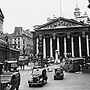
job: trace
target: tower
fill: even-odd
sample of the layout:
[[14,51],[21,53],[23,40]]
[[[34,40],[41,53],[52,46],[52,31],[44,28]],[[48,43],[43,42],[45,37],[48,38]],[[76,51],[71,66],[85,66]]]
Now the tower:
[[77,0],[76,1],[76,5],[74,13],[75,19],[76,20],[78,21],[78,16],[79,18],[81,14],[80,9],[78,6],[77,1]]

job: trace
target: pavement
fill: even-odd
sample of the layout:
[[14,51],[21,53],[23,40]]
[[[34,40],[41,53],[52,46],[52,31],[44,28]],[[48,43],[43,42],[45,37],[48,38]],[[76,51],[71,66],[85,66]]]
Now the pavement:
[[[30,70],[31,66],[29,67],[25,66],[25,70],[22,70],[20,71],[21,77],[20,90],[90,90],[90,74],[86,73],[75,72],[77,73],[64,72],[64,79],[62,80],[54,80],[54,72],[47,72],[48,80],[47,84],[42,87],[29,87],[28,82],[28,81],[30,78],[30,76],[32,72],[27,70]],[[54,68],[59,67],[59,63],[58,65],[51,65],[51,69],[54,70]]]
[[[31,70],[33,66],[32,65],[26,66],[25,64],[24,69],[25,70]],[[20,65],[18,69],[20,70],[24,70],[22,69],[21,69]]]
[[[52,71],[55,67],[56,68],[61,66],[59,64],[55,65],[51,64],[50,66],[46,67],[47,72],[48,71]],[[34,66],[34,64],[32,63],[27,66],[27,65],[24,66],[24,70],[31,70]],[[20,65],[18,69],[21,71],[23,71],[23,69],[21,69]]]

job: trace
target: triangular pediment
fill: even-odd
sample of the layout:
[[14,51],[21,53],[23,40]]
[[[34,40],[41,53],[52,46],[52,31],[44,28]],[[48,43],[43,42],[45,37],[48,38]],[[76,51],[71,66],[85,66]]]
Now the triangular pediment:
[[61,17],[53,19],[52,19],[46,23],[42,25],[40,25],[37,27],[35,28],[38,29],[46,29],[59,28],[69,27],[80,26],[86,26],[87,24],[79,22],[73,19],[69,19]]

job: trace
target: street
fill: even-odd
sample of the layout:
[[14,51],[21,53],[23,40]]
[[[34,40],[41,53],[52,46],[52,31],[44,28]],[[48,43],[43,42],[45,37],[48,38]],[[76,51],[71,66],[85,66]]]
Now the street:
[[[53,74],[55,73],[53,72],[47,72],[48,77],[48,81],[47,84],[46,84],[42,87],[29,87],[28,83],[28,79],[30,78],[31,71],[28,69],[23,70],[25,71],[21,70],[20,71],[21,75],[21,79],[20,90],[90,90],[90,74],[80,73],[70,73],[64,72],[64,79],[62,80],[54,80]],[[54,66],[52,66],[52,69],[54,69]]]

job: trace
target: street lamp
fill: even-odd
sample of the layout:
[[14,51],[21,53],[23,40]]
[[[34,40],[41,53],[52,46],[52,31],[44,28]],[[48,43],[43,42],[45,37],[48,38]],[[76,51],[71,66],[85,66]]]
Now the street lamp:
[[41,67],[44,67],[43,59],[42,48],[42,35],[40,33],[39,37],[39,41],[38,45],[39,43],[38,50],[39,48],[38,58],[38,62]]

